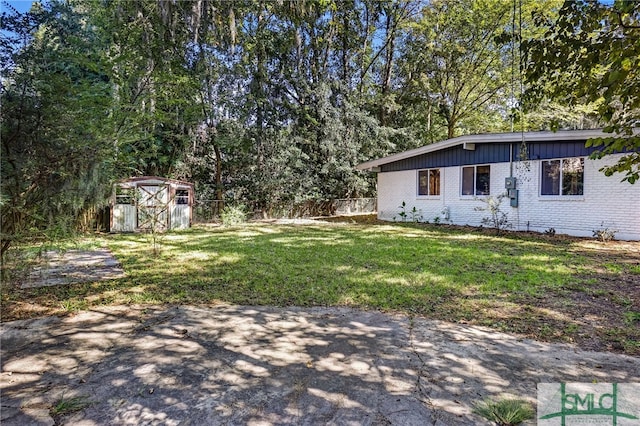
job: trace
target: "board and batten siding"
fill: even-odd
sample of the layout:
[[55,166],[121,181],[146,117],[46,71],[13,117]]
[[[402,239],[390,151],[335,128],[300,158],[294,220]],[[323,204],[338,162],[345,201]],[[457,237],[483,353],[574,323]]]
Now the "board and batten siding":
[[136,206],[128,204],[114,204],[112,208],[112,219],[111,230],[114,232],[135,232],[137,225],[137,210]]
[[[475,144],[474,150],[466,149],[461,145],[393,162],[380,166],[381,172],[448,167],[464,165],[487,164],[507,162],[511,159],[517,160],[521,158],[521,145],[515,141],[514,143],[507,143]],[[586,148],[584,139],[577,141],[531,142],[526,144],[525,158],[534,160],[588,156],[597,149],[592,147]]]
[[[578,236],[593,236],[593,231],[606,228],[617,231],[615,238],[625,240],[640,240],[640,186],[621,181],[622,175],[606,176],[598,170],[606,165],[614,164],[623,154],[614,154],[599,160],[592,160],[587,157],[587,149],[581,150],[574,144],[566,144],[565,148],[556,151],[557,144],[552,143],[546,148],[541,144],[531,144],[529,152],[532,159],[525,162],[513,161],[513,175],[516,179],[519,192],[519,206],[515,208],[510,207],[508,197],[503,200],[502,211],[506,212],[513,230],[543,232],[553,227],[557,233]],[[424,167],[378,173],[378,217],[383,220],[402,220],[398,215],[402,202],[406,202],[406,212],[416,206],[422,221],[433,222],[437,216],[442,223],[477,226],[482,225],[482,219],[489,214],[484,211],[478,211],[476,207],[484,207],[484,203],[474,197],[461,195],[461,165],[449,166],[428,166],[423,168],[440,168],[441,187],[440,196],[418,196],[418,171]],[[584,196],[540,196],[541,159],[560,158],[566,157],[585,157],[584,172]],[[510,165],[508,161],[502,162],[484,163],[490,165],[490,192],[493,197],[504,192],[505,178],[510,176]]]
[[469,150],[465,149],[461,146],[454,147],[431,153],[425,154],[382,165],[380,171],[385,172],[431,168],[437,168],[464,165],[503,162],[508,162],[510,157],[509,152],[510,144],[479,144],[475,146],[475,150]]

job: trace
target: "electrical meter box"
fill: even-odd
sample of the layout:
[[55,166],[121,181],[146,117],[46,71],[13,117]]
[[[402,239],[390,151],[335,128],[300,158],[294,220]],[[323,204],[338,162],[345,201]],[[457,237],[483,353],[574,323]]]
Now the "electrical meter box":
[[509,189],[508,191],[508,195],[510,199],[510,206],[516,208],[518,207],[518,198],[519,190],[513,189]]
[[516,189],[516,178],[514,177],[509,177],[505,178],[505,189]]

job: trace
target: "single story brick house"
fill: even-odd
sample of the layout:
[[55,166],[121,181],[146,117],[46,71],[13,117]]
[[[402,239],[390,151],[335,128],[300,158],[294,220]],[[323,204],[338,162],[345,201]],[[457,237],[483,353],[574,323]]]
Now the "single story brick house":
[[594,161],[588,156],[596,149],[585,147],[586,139],[609,136],[598,129],[569,131],[486,134],[462,136],[359,164],[357,169],[377,172],[378,216],[381,220],[399,220],[403,202],[405,212],[415,211],[415,218],[424,221],[476,226],[480,226],[489,212],[478,210],[487,204],[480,200],[505,194],[499,209],[505,213],[511,230],[551,231],[576,236],[593,236],[594,231],[607,229],[615,232],[615,239],[640,240],[640,185],[621,181],[623,176],[619,174],[608,177],[598,170],[602,167],[613,164],[624,154],[615,154]]
[[194,189],[191,183],[155,176],[145,176],[141,177],[134,177],[117,182],[111,204],[110,227],[111,232],[142,232],[154,229],[160,231],[190,228],[192,221],[192,208],[194,196]]

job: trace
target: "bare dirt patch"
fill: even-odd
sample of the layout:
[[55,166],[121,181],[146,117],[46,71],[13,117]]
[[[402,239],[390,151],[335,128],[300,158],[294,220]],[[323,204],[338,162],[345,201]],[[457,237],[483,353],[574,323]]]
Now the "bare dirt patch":
[[62,252],[54,251],[43,252],[40,262],[32,268],[21,288],[43,287],[100,281],[121,278],[125,276],[124,271],[119,263],[108,249],[103,248],[92,250],[70,250]]

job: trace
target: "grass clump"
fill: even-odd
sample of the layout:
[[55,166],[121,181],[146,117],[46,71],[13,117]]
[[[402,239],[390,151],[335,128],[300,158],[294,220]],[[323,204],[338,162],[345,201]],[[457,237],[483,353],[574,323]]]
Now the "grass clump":
[[527,401],[516,399],[501,399],[496,401],[486,400],[480,403],[475,406],[473,412],[500,426],[513,426],[518,425],[527,420],[533,419],[535,415],[533,408]]
[[76,412],[82,410],[92,404],[92,403],[87,396],[81,396],[66,398],[63,396],[51,407],[50,411],[52,416],[62,416]]
[[640,323],[640,312],[630,311],[623,313],[625,321],[625,322],[629,324]]

